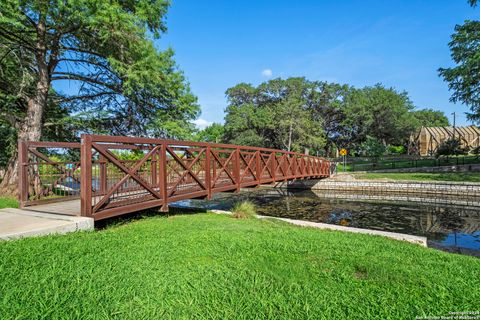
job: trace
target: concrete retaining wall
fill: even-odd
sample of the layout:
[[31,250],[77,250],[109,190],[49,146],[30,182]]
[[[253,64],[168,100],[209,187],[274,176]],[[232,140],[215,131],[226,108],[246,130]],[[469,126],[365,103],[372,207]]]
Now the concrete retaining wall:
[[281,182],[274,185],[277,187],[284,187],[298,189],[327,190],[355,191],[368,192],[382,192],[405,193],[438,194],[452,195],[465,197],[480,196],[480,183],[445,182],[429,182],[407,181],[372,181],[366,180],[344,181],[326,180],[297,180],[289,182]]
[[[459,165],[447,166],[425,167],[402,168],[394,169],[371,170],[367,172],[376,173],[404,173],[427,172],[425,173],[440,172],[480,172],[480,164],[472,164],[468,165]],[[355,172],[360,172],[359,170]]]

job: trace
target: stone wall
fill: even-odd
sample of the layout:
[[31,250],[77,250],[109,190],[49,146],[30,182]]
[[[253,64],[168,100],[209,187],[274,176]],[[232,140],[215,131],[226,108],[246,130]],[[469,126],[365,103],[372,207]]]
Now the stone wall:
[[457,165],[447,166],[425,167],[421,167],[403,168],[393,169],[373,170],[367,172],[376,173],[406,173],[427,172],[431,173],[432,172],[480,172],[480,164],[470,164],[468,165]]
[[277,187],[283,187],[301,189],[340,191],[379,192],[406,193],[435,194],[441,194],[467,197],[480,196],[480,183],[448,182],[429,182],[407,181],[374,181],[366,180],[344,181],[337,181],[325,179],[321,180],[315,179],[309,180],[298,180],[286,182],[280,182],[275,185]]

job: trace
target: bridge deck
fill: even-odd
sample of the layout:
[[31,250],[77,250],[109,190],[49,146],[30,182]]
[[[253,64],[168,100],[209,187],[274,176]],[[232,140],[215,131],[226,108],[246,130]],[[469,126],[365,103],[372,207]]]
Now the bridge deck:
[[81,216],[81,208],[80,199],[76,199],[74,200],[70,200],[58,202],[41,204],[33,205],[25,208],[31,211],[41,212],[43,213],[58,214],[72,216]]

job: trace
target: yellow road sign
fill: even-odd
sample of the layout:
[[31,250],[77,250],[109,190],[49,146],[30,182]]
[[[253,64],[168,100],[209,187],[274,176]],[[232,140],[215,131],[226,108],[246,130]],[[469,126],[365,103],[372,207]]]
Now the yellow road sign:
[[346,149],[341,149],[340,152],[341,157],[342,156],[346,156],[348,153]]

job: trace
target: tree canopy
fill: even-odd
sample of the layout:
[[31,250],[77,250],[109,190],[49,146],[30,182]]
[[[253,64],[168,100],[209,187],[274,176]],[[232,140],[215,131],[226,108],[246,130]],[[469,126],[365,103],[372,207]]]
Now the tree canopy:
[[423,125],[428,126],[448,125],[448,119],[442,112],[431,109],[416,110],[406,92],[399,92],[392,88],[387,88],[379,84],[370,87],[356,88],[346,85],[316,81],[310,81],[303,78],[291,78],[287,79],[276,79],[263,83],[256,87],[244,82],[227,90],[228,106],[226,110],[224,142],[284,149],[289,150],[289,141],[291,150],[303,151],[304,147],[330,156],[337,148],[347,148],[355,153],[378,153],[378,150],[385,150],[388,145],[404,145],[409,136],[414,130]]
[[224,126],[221,124],[217,123],[213,123],[202,130],[201,130],[195,134],[194,139],[194,140],[203,142],[218,143],[222,142],[224,133]]
[[269,147],[288,150],[303,151],[305,147],[317,150],[322,147],[325,143],[321,119],[314,116],[312,107],[318,96],[315,91],[317,85],[303,78],[290,78],[288,79],[275,79],[261,84],[257,87],[243,83],[227,90],[228,105],[226,110],[225,125],[225,139],[230,143]]
[[439,73],[448,84],[449,88],[452,92],[451,99],[454,103],[459,102],[463,103],[470,107],[471,112],[467,114],[469,119],[480,123],[480,74],[479,70],[480,66],[480,21],[465,21],[464,25],[459,25],[455,26],[455,31],[449,44],[451,52],[451,56],[456,65],[450,68],[440,68]]
[[441,111],[430,109],[423,109],[419,110],[412,111],[414,116],[418,122],[418,126],[433,127],[438,127],[449,126],[449,121],[446,115]]
[[415,129],[415,122],[411,111],[415,109],[406,92],[398,92],[392,88],[386,88],[379,84],[372,87],[367,87],[360,89],[352,89],[346,98],[345,107],[345,111],[346,117],[343,123],[346,128],[347,138],[351,144],[355,144],[363,142],[369,136],[374,137],[382,142],[385,146],[389,144],[401,144],[405,138]]
[[[3,0],[0,10],[0,118],[17,129],[19,139],[41,140],[47,105],[53,103],[73,114],[72,125],[83,123],[82,131],[107,132],[115,134],[130,134],[166,137],[181,137],[194,128],[190,121],[198,115],[199,108],[184,76],[175,63],[171,48],[161,52],[153,45],[153,39],[158,38],[166,30],[165,17],[169,3],[163,0],[104,1],[100,0],[45,1],[41,0]],[[68,92],[55,92],[51,84],[67,82],[72,89]]]

